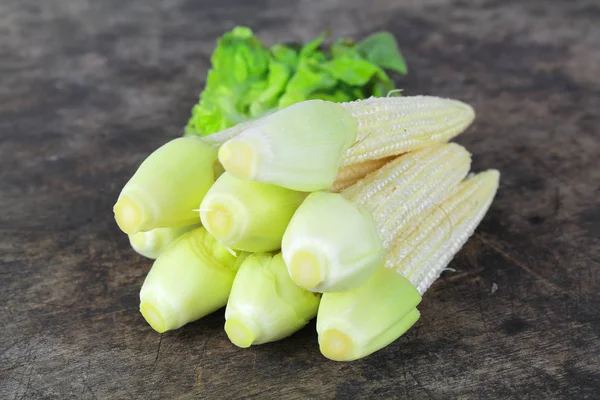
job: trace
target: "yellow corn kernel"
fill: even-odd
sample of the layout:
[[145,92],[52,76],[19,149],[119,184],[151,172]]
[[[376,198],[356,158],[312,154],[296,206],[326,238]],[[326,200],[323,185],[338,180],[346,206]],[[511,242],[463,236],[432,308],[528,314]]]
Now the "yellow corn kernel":
[[283,237],[282,253],[293,281],[305,289],[324,293],[348,290],[358,286],[380,265],[384,251],[391,245],[395,236],[402,230],[415,224],[427,209],[445,199],[467,174],[470,167],[470,154],[461,146],[453,143],[438,145],[406,154],[395,159],[339,194],[319,192],[310,194],[293,216]]
[[396,157],[393,156],[377,159],[371,160],[367,160],[357,164],[350,165],[340,168],[337,175],[334,183],[330,191],[336,193],[338,193],[347,188],[353,185],[358,181],[367,175],[377,170]]
[[351,165],[367,160],[381,158],[387,156],[400,154],[429,146],[433,144],[447,141],[464,131],[473,122],[475,115],[473,108],[465,103],[455,100],[429,96],[404,96],[400,97],[372,98],[345,103],[341,103],[357,121],[357,133],[355,143],[342,155],[341,166]]
[[422,294],[426,291],[472,234],[486,213],[497,191],[499,182],[499,172],[495,170],[488,171],[471,176],[459,185],[451,196],[442,203],[430,209],[428,214],[397,236],[390,250],[385,255],[385,266],[395,270],[407,278],[418,290]]
[[448,196],[452,191],[469,172],[471,159],[470,154],[463,146],[453,143],[434,146],[408,153],[397,158],[342,192],[344,197],[364,207],[371,213],[376,224],[383,247],[387,249],[397,234],[411,224],[411,220],[417,217],[434,204],[438,203]]
[[418,223],[412,224],[397,235],[392,247],[385,254],[385,268],[378,268],[363,285],[349,291],[323,294],[317,317],[317,328],[321,353],[326,357],[338,361],[349,361],[364,357],[386,346],[404,334],[419,319],[419,312],[416,308],[423,294],[473,233],[487,211],[498,189],[499,173],[495,170],[490,170],[470,177],[458,185],[447,199],[437,206],[432,206]]
[[[334,103],[318,100],[309,100],[295,104],[255,121],[237,135],[232,131],[222,136],[231,138],[219,149],[219,159],[226,169],[238,178],[255,180],[274,184],[296,190],[306,191],[329,190],[340,167],[404,153],[446,141],[464,131],[474,119],[474,111],[470,106],[459,101],[429,96],[416,96],[393,98],[373,98],[346,103]],[[307,156],[314,162],[306,163]]]

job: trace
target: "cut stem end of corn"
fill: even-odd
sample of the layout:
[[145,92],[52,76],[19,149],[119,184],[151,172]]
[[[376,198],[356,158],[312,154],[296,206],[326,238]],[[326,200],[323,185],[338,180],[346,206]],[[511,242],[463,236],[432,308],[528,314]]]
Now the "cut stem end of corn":
[[257,120],[237,136],[224,143],[219,151],[219,160],[228,172],[240,179],[249,179],[273,184],[290,189],[306,192],[329,189],[333,184],[339,168],[341,154],[350,147],[356,138],[356,121],[345,108],[337,103],[320,100],[307,100],[284,108],[274,113]]
[[292,280],[299,286],[303,288],[310,289],[316,288],[323,283],[325,278],[323,272],[327,269],[324,257],[321,257],[313,252],[305,251],[302,250],[295,253],[292,258],[290,263],[289,270]]
[[377,228],[372,216],[361,206],[356,204],[339,194],[323,192],[315,192],[310,194],[298,209],[292,218],[283,237],[282,244],[282,255],[288,267],[288,272],[296,284],[305,289],[315,292],[337,292],[351,289],[363,283],[375,269],[383,264],[384,250],[377,233]]
[[133,234],[138,233],[145,222],[144,214],[145,214],[143,205],[134,198],[126,195],[120,197],[114,206],[113,210],[115,219],[120,229],[127,234]]
[[250,320],[246,320],[235,318],[228,318],[225,324],[225,330],[228,337],[233,344],[241,348],[249,348],[260,334],[257,332],[258,328]]
[[321,353],[326,357],[334,361],[344,361],[349,360],[352,356],[354,344],[350,337],[336,329],[329,329],[321,334],[319,344]]
[[257,155],[255,150],[252,145],[242,140],[235,140],[235,139],[225,143],[218,151],[218,157],[220,162],[227,171],[238,179],[249,180],[253,179],[255,176],[256,163]]
[[[147,322],[153,329],[159,333],[163,333],[171,329],[173,324],[169,323],[163,318],[161,313],[158,308],[148,301],[145,301],[140,303],[140,311]],[[169,311],[167,311],[164,315],[169,315]]]
[[245,257],[245,253],[235,256],[231,254],[201,227],[185,233],[181,236],[166,249],[155,261],[142,286],[140,293],[140,311],[148,323],[159,333],[174,329],[201,318],[226,305],[237,269]]
[[234,281],[225,312],[225,330],[229,338],[236,346],[244,348],[281,339],[292,334],[307,324],[317,313],[320,297],[297,286],[290,278],[281,254],[273,255],[269,253],[258,253],[249,256],[242,264]]
[[213,204],[210,209],[203,209],[201,212],[201,220],[208,231],[214,236],[225,241],[235,235],[234,231],[236,224],[232,219],[232,215],[231,211],[226,204],[218,205]]
[[326,330],[319,335],[319,344],[321,353],[327,358],[336,361],[352,361],[366,356],[386,346],[404,334],[417,322],[420,317],[420,312],[415,307],[379,337],[370,344],[368,350],[362,348],[352,340],[352,336],[335,329]]
[[149,231],[157,228],[189,226],[198,223],[198,217],[193,210],[202,200],[214,181],[214,166],[218,152],[202,141],[194,137],[181,137],[173,140],[163,145],[148,156],[123,188],[113,209],[117,224],[127,234]]
[[265,252],[279,249],[284,232],[295,211],[306,197],[306,193],[296,191],[265,183],[248,180],[238,179],[228,172],[224,172],[217,180],[208,192],[200,205],[200,219],[207,230],[221,243],[229,248],[252,252]]
[[317,317],[317,329],[321,351],[326,357],[336,361],[349,361],[364,357],[388,345],[407,331],[418,320],[419,314],[416,307],[422,299],[416,288],[402,275],[381,266],[361,287],[345,292],[323,294]]

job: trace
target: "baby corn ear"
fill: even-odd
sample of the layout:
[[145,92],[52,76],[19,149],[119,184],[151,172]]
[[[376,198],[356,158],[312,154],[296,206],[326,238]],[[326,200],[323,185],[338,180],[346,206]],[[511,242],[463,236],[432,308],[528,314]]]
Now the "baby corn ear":
[[300,329],[316,316],[320,295],[309,292],[297,286],[290,278],[280,253],[276,255],[261,253],[249,256],[242,264],[236,276],[228,302],[225,314],[225,331],[232,342],[239,347],[243,347],[275,341],[288,336]]
[[406,154],[395,159],[338,195],[330,193],[312,193],[296,212],[283,236],[282,253],[292,278],[300,286],[308,290],[322,292],[331,292],[347,290],[362,284],[375,269],[381,265],[381,255],[391,244],[398,232],[418,223],[422,215],[432,206],[450,195],[455,186],[467,175],[470,165],[470,154],[458,144],[442,144]]
[[337,293],[325,293],[322,298],[317,317],[317,330],[319,337],[319,343],[322,354],[328,358],[337,361],[349,361],[364,357],[386,346],[409,329],[418,319],[420,315],[416,307],[421,302],[421,296],[410,282],[394,271],[380,267],[375,272],[363,285],[350,291]]
[[330,190],[332,193],[338,193],[347,188],[353,185],[366,176],[382,167],[396,157],[391,156],[379,159],[367,160],[357,164],[349,165],[343,167],[339,170],[334,183]]
[[219,150],[218,158],[227,171],[237,178],[253,180],[274,184],[294,190],[309,191],[328,189],[334,182],[339,166],[341,154],[354,142],[356,134],[356,122],[342,106],[336,103],[319,100],[309,100],[292,105],[256,121],[238,135],[223,144]]
[[255,252],[273,251],[280,248],[282,237],[288,224],[294,213],[308,194],[265,183],[238,179],[226,172],[217,179],[206,195],[200,206],[200,217],[205,228],[220,242],[229,248]]
[[123,188],[114,207],[115,220],[123,232],[132,234],[157,228],[187,226],[197,223],[198,215],[194,211],[214,181],[214,165],[217,155],[216,151],[196,137],[184,137],[170,141],[152,153],[140,166],[136,172]]
[[455,143],[433,145],[427,148],[408,153],[397,158],[342,192],[344,196],[354,202],[363,206],[371,213],[378,228],[378,232],[384,248],[388,249],[397,233],[414,224],[418,224],[421,216],[431,206],[440,202],[450,195],[454,189],[468,174],[471,162],[471,155],[465,148]]
[[499,172],[495,170],[488,171],[471,176],[459,185],[451,196],[438,206],[433,208],[419,223],[404,231],[396,239],[390,251],[386,253],[385,266],[395,270],[409,279],[422,295],[438,277],[459,250],[473,233],[490,206],[497,191],[499,182]]
[[293,216],[283,237],[282,246],[282,253],[292,280],[301,287],[308,290],[320,292],[345,290],[360,285],[377,267],[382,265],[384,250],[379,239],[376,226],[371,215],[362,207],[348,200],[338,193],[316,192],[309,195]]
[[199,227],[199,224],[189,226],[172,228],[157,228],[149,231],[136,233],[132,235],[128,235],[131,246],[138,254],[151,259],[155,259],[176,239],[184,233],[192,229]]
[[365,284],[348,292],[334,293],[325,293],[322,298],[317,317],[317,327],[321,352],[328,358],[339,361],[348,361],[363,357],[386,346],[406,332],[420,317],[416,307],[422,295],[472,234],[490,206],[498,187],[499,171],[491,170],[470,177],[460,184],[447,199],[438,206],[432,208],[419,224],[409,227],[398,235],[391,250],[386,253],[385,268],[378,269]]
[[[374,98],[346,103],[335,103],[319,100],[310,100],[298,103],[246,125],[242,131],[238,126],[220,134],[221,138],[232,137],[219,149],[219,159],[226,169],[236,177],[276,184],[287,188],[304,191],[326,190],[331,188],[339,167],[347,166],[403,153],[447,141],[465,130],[474,119],[474,111],[470,106],[459,101],[429,96]],[[219,139],[213,142],[218,145]]]
[[430,146],[437,143],[445,142],[464,131],[472,122],[475,116],[474,110],[468,104],[455,100],[429,96],[404,96],[400,97],[371,98],[342,104],[356,120],[358,125],[356,143],[343,154],[341,165],[345,166],[392,155],[402,154],[414,150]]
[[242,253],[238,256],[233,255],[202,228],[198,228],[184,234],[168,247],[155,261],[143,284],[140,294],[140,311],[152,328],[160,333],[175,329],[212,313],[226,304],[236,272],[247,253]]

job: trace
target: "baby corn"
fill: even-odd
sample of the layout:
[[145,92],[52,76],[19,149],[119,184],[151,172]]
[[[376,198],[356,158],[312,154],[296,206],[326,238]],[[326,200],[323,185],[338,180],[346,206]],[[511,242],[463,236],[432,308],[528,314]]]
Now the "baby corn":
[[459,101],[428,96],[405,97],[373,98],[346,103],[333,103],[325,101],[313,100],[298,103],[255,121],[237,135],[222,145],[219,151],[219,159],[227,171],[240,178],[272,183],[288,188],[303,191],[327,190],[331,188],[340,167],[394,155],[444,142],[464,131],[474,119],[473,108]]
[[356,164],[344,166],[339,170],[334,183],[330,190],[331,192],[338,193],[354,184],[367,175],[377,170],[396,157],[393,156],[377,159],[364,161]]
[[125,184],[113,209],[116,222],[123,232],[129,235],[158,228],[188,226],[198,223],[198,214],[192,210],[197,208],[214,181],[217,152],[197,137],[184,137],[170,141],[155,151],[143,162],[130,180]]
[[306,192],[300,192],[265,183],[238,179],[226,172],[217,179],[200,205],[200,215],[203,226],[222,244],[233,249],[254,252],[263,252],[277,250],[281,247],[281,240],[287,226],[295,211],[307,196]]
[[310,291],[327,292],[348,290],[361,284],[378,267],[382,265],[384,252],[391,244],[398,232],[418,223],[418,219],[429,207],[442,201],[467,174],[470,167],[470,154],[462,147],[456,144],[444,144],[405,154],[392,161],[339,194],[319,192],[310,194],[294,215],[283,237],[282,253],[292,279],[300,286]]
[[432,205],[438,203],[449,195],[452,191],[466,176],[470,170],[471,157],[469,152],[463,147],[455,143],[450,143],[431,147],[409,153],[394,160],[342,192],[343,196],[368,210],[379,228],[379,235],[383,245],[387,250],[397,233],[416,221],[414,218]]
[[497,191],[499,178],[498,171],[490,170],[473,176],[462,182],[444,202],[431,208],[419,223],[407,227],[399,234],[385,257],[385,268],[380,268],[362,285],[350,291],[338,293],[327,293],[323,295],[317,317],[317,328],[321,352],[328,358],[338,361],[349,361],[364,357],[382,348],[396,339],[409,329],[420,316],[416,308],[423,294],[473,233],[487,211]]
[[151,327],[159,333],[178,328],[213,312],[226,305],[236,272],[248,253],[233,254],[214,239],[204,228],[200,227],[182,235],[165,250],[155,261],[143,284],[140,294],[140,311]]
[[409,229],[405,230],[398,235],[390,251],[385,255],[385,266],[398,272],[404,276],[423,294],[439,276],[456,253],[468,240],[487,211],[494,197],[498,187],[500,173],[496,170],[489,170],[470,177],[458,186],[451,197],[438,206],[430,210],[429,214]]
[[342,104],[350,113],[357,122],[357,131],[356,142],[342,156],[341,166],[354,164],[364,161],[402,153],[430,146],[436,143],[446,142],[464,131],[472,122],[475,116],[474,110],[468,104],[455,100],[429,96],[400,96],[402,97],[371,98]]
[[319,100],[308,100],[292,105],[252,123],[237,136],[226,142],[219,149],[218,158],[227,171],[238,178],[265,182],[300,191],[312,191],[331,187],[338,170],[340,155],[352,145],[356,137],[356,120],[338,103]]
[[305,290],[295,285],[288,275],[286,267],[280,253],[274,256],[266,253],[258,253],[249,256],[241,265],[234,282],[225,313],[225,331],[232,342],[239,347],[247,347],[281,339],[290,335],[300,329],[316,316],[320,299],[320,295]]

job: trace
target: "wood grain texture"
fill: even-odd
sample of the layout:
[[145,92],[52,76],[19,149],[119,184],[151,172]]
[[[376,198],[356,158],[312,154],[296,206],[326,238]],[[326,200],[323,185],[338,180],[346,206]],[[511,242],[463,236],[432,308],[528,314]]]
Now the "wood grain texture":
[[[244,398],[562,399],[598,398],[600,391],[600,131],[600,5],[598,1],[490,0],[359,1],[355,0],[288,1],[166,0],[138,1],[46,0],[3,0],[0,4],[0,294],[0,399],[131,399]],[[409,333],[382,351],[354,363],[333,363],[320,356],[313,324],[287,340],[246,350],[234,348],[223,333],[223,312],[161,336],[147,327],[138,311],[138,291],[151,263],[134,253],[112,219],[111,208],[122,185],[149,152],[180,133],[204,80],[216,37],[237,24],[250,25],[265,41],[307,40],[328,26],[334,34],[358,38],[382,28],[395,33],[412,71],[397,83],[410,94],[433,94],[461,99],[475,106],[478,120],[458,141],[473,151],[475,171],[494,167],[503,171],[500,194],[477,232],[452,263],[451,267],[423,298],[421,319]]]

